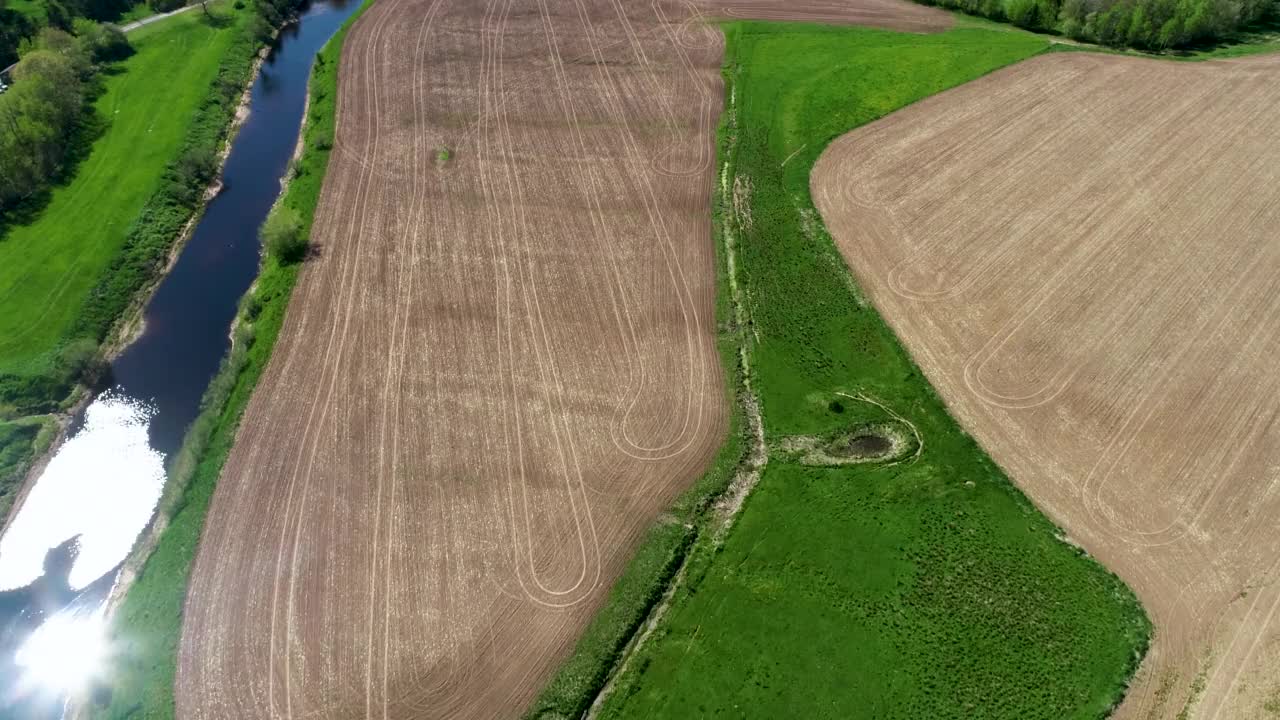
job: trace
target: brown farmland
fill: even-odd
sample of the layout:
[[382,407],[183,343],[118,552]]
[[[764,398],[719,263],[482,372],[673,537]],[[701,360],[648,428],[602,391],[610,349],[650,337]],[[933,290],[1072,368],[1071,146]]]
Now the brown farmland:
[[1135,588],[1157,627],[1154,645],[1117,717],[1135,719],[1187,717],[1217,720],[1270,717],[1263,706],[1280,700],[1280,246],[1280,57],[1192,64],[1065,53],[1039,57],[929,99],[844,136],[824,153],[812,175],[813,196],[849,265],[958,418],[1015,480],[1071,537]]
[[727,405],[715,342],[716,263],[710,221],[715,126],[721,106],[721,38],[707,15],[844,19],[911,30],[946,27],[948,15],[898,1],[742,3],[735,8],[596,0],[378,0],[349,33],[342,58],[337,139],[314,226],[318,255],[306,264],[274,356],[249,406],[215,496],[192,575],[176,683],[178,714],[185,719],[517,717],[569,651],[648,526],[707,466],[726,431]]

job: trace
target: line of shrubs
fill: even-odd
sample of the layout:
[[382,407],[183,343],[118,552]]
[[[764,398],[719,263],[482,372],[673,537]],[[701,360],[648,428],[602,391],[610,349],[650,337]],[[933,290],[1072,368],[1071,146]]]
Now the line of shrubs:
[[923,3],[954,9],[1000,21],[1006,21],[1025,28],[1065,35],[1074,39],[1112,46],[1127,46],[1145,50],[1160,50],[1194,46],[1229,40],[1251,27],[1280,20],[1280,0],[918,0]]

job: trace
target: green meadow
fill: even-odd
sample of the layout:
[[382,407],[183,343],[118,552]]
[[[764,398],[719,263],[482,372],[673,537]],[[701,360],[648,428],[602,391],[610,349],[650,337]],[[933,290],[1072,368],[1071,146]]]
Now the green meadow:
[[[795,24],[734,23],[726,25],[726,105],[718,151],[729,189],[717,196],[718,237],[733,237],[739,285],[749,325],[738,335],[747,345],[770,452],[768,467],[722,544],[701,532],[664,618],[620,676],[600,715],[604,718],[753,717],[1058,720],[1101,718],[1119,700],[1149,641],[1151,624],[1127,586],[1082,552],[1058,539],[1059,530],[1032,505],[953,419],[883,320],[861,294],[809,198],[809,171],[824,148],[843,133],[925,97],[1046,50],[1044,37],[965,26],[937,36]],[[889,427],[920,438],[891,460],[834,466],[809,465],[789,441],[806,437],[825,442],[870,427]],[[732,209],[733,187],[748,206],[745,214]]]

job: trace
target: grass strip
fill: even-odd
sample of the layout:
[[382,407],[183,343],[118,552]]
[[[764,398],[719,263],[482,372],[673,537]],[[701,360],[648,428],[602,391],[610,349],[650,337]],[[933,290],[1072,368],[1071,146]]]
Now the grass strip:
[[[174,717],[174,678],[188,578],[210,500],[252,392],[267,365],[282,326],[288,301],[301,267],[296,264],[281,265],[270,257],[265,258],[258,281],[243,300],[233,347],[202,400],[202,408],[174,462],[159,513],[164,528],[112,619],[111,640],[114,653],[112,674],[105,684],[111,692],[88,710],[90,718]],[[281,203],[299,212],[308,235],[332,148],[337,94],[338,61],[348,28],[373,1],[369,0],[351,16],[317,56],[309,84],[310,101],[303,131],[303,150]]]
[[926,36],[867,29],[794,24],[728,23],[725,75],[730,102],[721,124],[719,158],[741,212],[717,215],[718,232],[736,237],[737,277],[750,319],[752,376],[771,447],[793,437],[825,437],[844,428],[901,418],[919,431],[925,446],[916,462],[816,468],[777,450],[722,546],[702,536],[693,545],[683,581],[650,641],[637,651],[599,714],[606,718],[762,717],[1079,719],[1104,717],[1119,700],[1150,639],[1150,624],[1129,588],[1082,552],[1059,540],[1060,533],[961,429],[854,281],[812,205],[808,183],[813,162],[834,138],[896,109],[1045,50],[1045,40],[1029,35],[973,28]]
[[[644,537],[602,606],[559,670],[525,713],[526,720],[568,720],[582,717],[606,683],[633,637],[649,616],[713,516],[712,502],[724,492],[747,457],[749,443],[741,396],[744,369],[738,358],[746,329],[735,324],[725,248],[716,241],[717,292],[716,296],[717,346],[725,382],[725,392],[731,408],[728,436],[708,470],[678,498],[672,507]],[[712,203],[713,225],[718,229],[729,202],[717,186]]]

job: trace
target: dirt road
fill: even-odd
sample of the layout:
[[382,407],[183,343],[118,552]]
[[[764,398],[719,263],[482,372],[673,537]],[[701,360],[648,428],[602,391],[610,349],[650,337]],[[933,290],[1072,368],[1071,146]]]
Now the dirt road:
[[726,431],[727,400],[715,345],[715,257],[710,218],[715,128],[721,105],[721,35],[704,20],[713,15],[845,19],[917,30],[946,27],[949,16],[904,2],[743,2],[733,8],[614,0],[379,0],[350,31],[342,59],[337,139],[316,220],[317,257],[306,264],[273,359],[251,403],[215,496],[192,577],[177,679],[178,714],[184,718],[516,718],[570,650],[647,527],[707,466]]
[[1060,52],[1034,59],[929,99],[847,135],[828,148],[811,176],[814,200],[861,283],[957,416],[1024,491],[1078,542],[1135,589],[1156,624],[1155,644],[1117,718],[1265,719],[1280,697],[1280,392],[1280,247],[1275,230],[1280,224],[1280,57],[1192,64]]

